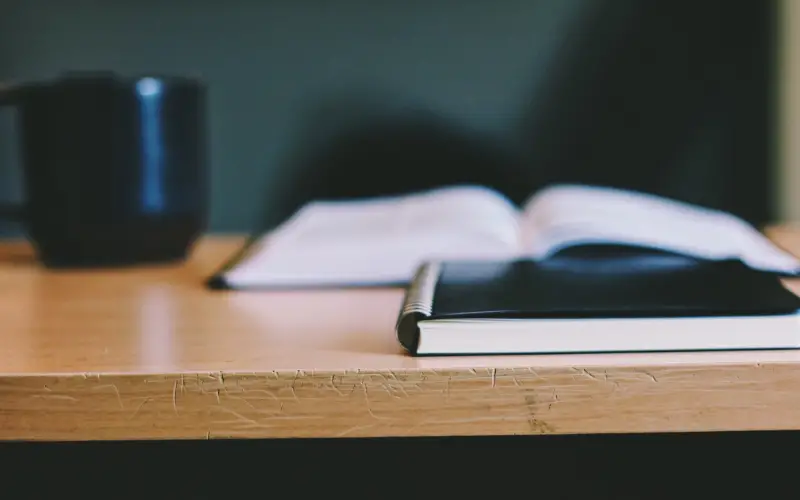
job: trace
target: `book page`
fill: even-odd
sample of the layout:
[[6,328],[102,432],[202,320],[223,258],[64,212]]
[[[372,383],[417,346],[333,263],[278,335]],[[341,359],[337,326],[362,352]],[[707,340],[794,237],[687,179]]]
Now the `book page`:
[[566,247],[584,244],[627,244],[670,251],[711,260],[739,259],[751,267],[769,271],[794,274],[800,271],[800,261],[771,243],[765,236],[743,220],[730,214],[647,194],[608,188],[574,185],[560,185],[548,188],[534,195],[525,205],[521,224],[523,252],[537,258],[544,258]]
[[377,198],[351,201],[319,201],[308,204],[256,245],[251,254],[227,274],[236,279],[252,281],[282,281],[303,283],[409,281],[421,260],[448,258],[505,258],[518,249],[518,209],[500,194],[486,188],[474,186],[458,186],[433,190],[406,196]]

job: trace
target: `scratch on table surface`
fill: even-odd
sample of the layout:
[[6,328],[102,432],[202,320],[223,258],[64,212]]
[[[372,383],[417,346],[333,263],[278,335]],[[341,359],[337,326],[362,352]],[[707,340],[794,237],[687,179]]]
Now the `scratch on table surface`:
[[601,381],[601,379],[592,373],[592,372],[585,368],[574,367],[570,367],[570,370],[575,373],[584,377],[591,379],[595,381]]
[[600,381],[600,379],[587,369],[586,368],[582,368],[581,371],[584,375],[591,379],[596,381]]
[[73,396],[57,394],[35,394],[30,397],[51,400],[61,400],[73,402],[78,402],[79,400]]
[[651,372],[647,371],[642,371],[643,374],[650,378],[653,382],[658,383],[658,380]]
[[175,380],[173,385],[172,398],[172,404],[175,415],[178,415],[177,400],[177,398],[178,380]]
[[336,375],[332,373],[330,380],[330,385],[332,389],[332,390],[336,392],[338,396],[344,397],[346,396],[337,385],[336,379]]
[[264,394],[267,398],[258,398],[263,400],[268,399],[278,402],[280,402],[281,398],[275,395],[272,391],[264,389],[253,389],[249,388],[245,391],[248,395],[259,394]]
[[216,424],[226,425],[235,423],[244,424],[250,427],[266,429],[271,429],[276,426],[265,423],[259,422],[242,414],[224,406],[214,407],[235,417],[236,420],[230,421],[215,421]]
[[241,401],[242,402],[249,407],[254,410],[259,410],[252,403],[245,398],[243,397],[229,394],[225,396],[228,399]]
[[344,437],[353,434],[357,432],[366,430],[374,427],[378,424],[369,424],[365,425],[358,425],[348,428],[341,432],[335,435],[337,437]]
[[96,386],[91,389],[96,390],[111,389],[115,393],[120,409],[124,409],[123,402],[119,390],[115,384],[103,384],[105,385]]
[[361,382],[360,385],[362,389],[367,412],[373,419],[385,421],[389,420],[393,420],[395,419],[380,416],[375,414],[371,407],[372,407],[372,402],[370,398],[367,386],[364,382]]
[[133,413],[129,418],[132,419],[136,417],[144,406],[153,399],[149,397],[146,397],[138,406]]

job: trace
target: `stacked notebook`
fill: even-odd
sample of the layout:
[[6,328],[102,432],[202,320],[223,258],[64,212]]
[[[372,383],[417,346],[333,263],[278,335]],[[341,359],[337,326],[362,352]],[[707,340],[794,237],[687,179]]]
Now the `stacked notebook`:
[[678,255],[643,254],[599,257],[555,257],[546,261],[476,262],[463,261],[433,262],[422,265],[407,292],[397,325],[398,340],[410,353],[422,355],[524,353],[558,353],[761,349],[800,348],[800,299],[784,287],[775,275],[751,269],[737,260],[703,261]]
[[592,186],[556,185],[535,193],[522,207],[516,207],[499,193],[480,186],[454,186],[410,195],[360,200],[311,202],[271,233],[253,238],[243,251],[208,282],[212,288],[246,290],[285,288],[379,286],[407,286],[406,299],[397,324],[398,340],[413,354],[461,354],[797,348],[800,344],[799,299],[781,284],[780,276],[800,276],[800,260],[776,246],[748,223],[730,214],[642,193]]

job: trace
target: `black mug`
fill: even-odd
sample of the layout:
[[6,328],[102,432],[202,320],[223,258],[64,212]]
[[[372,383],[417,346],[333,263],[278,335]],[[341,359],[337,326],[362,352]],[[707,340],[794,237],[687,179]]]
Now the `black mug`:
[[53,81],[24,84],[0,89],[0,104],[17,108],[24,200],[21,206],[0,205],[0,217],[20,219],[40,259],[47,267],[81,267],[114,266],[182,260],[207,224],[209,199],[206,122],[206,87],[199,81],[178,77],[148,76],[125,78],[109,73],[69,73]]

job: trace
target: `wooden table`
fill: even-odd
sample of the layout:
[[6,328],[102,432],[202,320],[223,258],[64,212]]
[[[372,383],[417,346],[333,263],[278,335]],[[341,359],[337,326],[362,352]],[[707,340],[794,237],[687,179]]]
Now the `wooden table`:
[[[88,272],[58,272],[41,269],[26,243],[0,244],[0,440],[59,440],[399,436],[700,431],[800,428],[800,351],[416,358],[406,355],[395,341],[393,328],[403,291],[397,289],[293,292],[215,292],[204,289],[203,280],[242,243],[239,237],[203,239],[185,265]],[[785,229],[769,233],[784,246],[800,250],[800,233]]]

